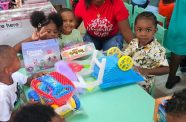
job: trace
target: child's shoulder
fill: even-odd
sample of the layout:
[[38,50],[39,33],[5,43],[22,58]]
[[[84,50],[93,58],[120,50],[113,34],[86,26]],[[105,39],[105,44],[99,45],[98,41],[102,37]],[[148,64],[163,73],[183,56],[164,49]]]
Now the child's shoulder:
[[80,33],[80,30],[76,29],[74,29],[73,28],[72,33]]
[[150,43],[154,43],[153,44],[158,46],[164,48],[158,41],[155,37],[154,40]]

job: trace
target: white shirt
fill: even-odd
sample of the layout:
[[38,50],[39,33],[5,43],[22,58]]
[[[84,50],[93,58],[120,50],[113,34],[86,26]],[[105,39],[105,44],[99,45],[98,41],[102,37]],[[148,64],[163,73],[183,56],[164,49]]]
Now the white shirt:
[[8,121],[10,119],[12,111],[14,107],[14,103],[16,102],[17,98],[16,91],[17,93],[17,83],[21,84],[25,84],[27,81],[27,77],[22,74],[18,72],[16,72],[12,74],[12,78],[14,82],[13,84],[9,85],[5,84],[1,82],[0,83],[0,111],[1,109],[0,116],[0,121]]

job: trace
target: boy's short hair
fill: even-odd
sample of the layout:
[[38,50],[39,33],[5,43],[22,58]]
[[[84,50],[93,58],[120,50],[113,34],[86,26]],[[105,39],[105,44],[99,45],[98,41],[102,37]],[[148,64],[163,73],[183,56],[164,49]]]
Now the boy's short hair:
[[57,116],[57,115],[52,107],[47,105],[39,104],[28,104],[24,106],[19,109],[15,114],[13,118],[13,122],[51,122],[53,117]]
[[152,20],[156,28],[158,23],[158,22],[156,17],[153,13],[148,11],[145,11],[139,14],[138,15],[135,20],[135,26],[137,22],[139,19],[145,19]]
[[181,115],[186,115],[186,89],[182,90],[181,92],[175,93],[174,94],[171,99],[167,100],[167,103],[165,105],[165,109],[168,114]]
[[11,55],[11,51],[13,48],[11,46],[7,45],[0,45],[0,71],[5,68],[5,67],[10,65],[11,61],[11,57],[10,59]]

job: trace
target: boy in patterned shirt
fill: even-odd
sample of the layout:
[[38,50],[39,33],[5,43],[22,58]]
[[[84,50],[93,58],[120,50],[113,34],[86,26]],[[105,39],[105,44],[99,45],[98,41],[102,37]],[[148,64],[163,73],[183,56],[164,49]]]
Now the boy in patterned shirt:
[[161,45],[154,36],[157,30],[157,19],[155,15],[153,13],[149,12],[142,12],[136,17],[135,24],[135,30],[136,38],[131,41],[124,52],[124,55],[128,55],[132,57],[134,63],[135,69],[136,70],[142,75],[144,76],[145,80],[145,81],[139,84],[149,93],[153,92],[151,90],[151,89],[154,82],[154,76],[157,75],[163,75],[168,73],[169,71],[168,63],[166,58],[165,53],[166,52],[165,48],[161,46]]

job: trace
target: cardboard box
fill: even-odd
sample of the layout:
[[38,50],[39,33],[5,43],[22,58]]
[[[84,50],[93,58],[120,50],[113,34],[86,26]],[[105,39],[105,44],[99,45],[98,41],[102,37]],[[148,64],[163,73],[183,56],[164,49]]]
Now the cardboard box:
[[89,55],[91,55],[95,49],[95,47],[93,43],[88,43],[82,42],[84,43],[79,43],[68,47],[64,47],[61,52],[62,59],[65,60],[72,60],[76,59]]
[[57,39],[48,39],[50,40],[46,40],[31,42],[23,43],[22,46],[23,59],[25,68],[27,72],[32,74],[33,73],[39,72],[45,70],[52,68],[53,68],[55,63],[60,60],[60,53],[59,44]]
[[50,2],[45,2],[43,3],[31,4],[23,5],[23,7],[22,8],[12,9],[4,11],[0,11],[0,45],[4,45],[4,44],[8,45],[13,46],[19,42],[31,36],[34,30],[34,29],[30,23],[30,16],[33,11],[44,11],[46,15],[52,12],[56,11]]

